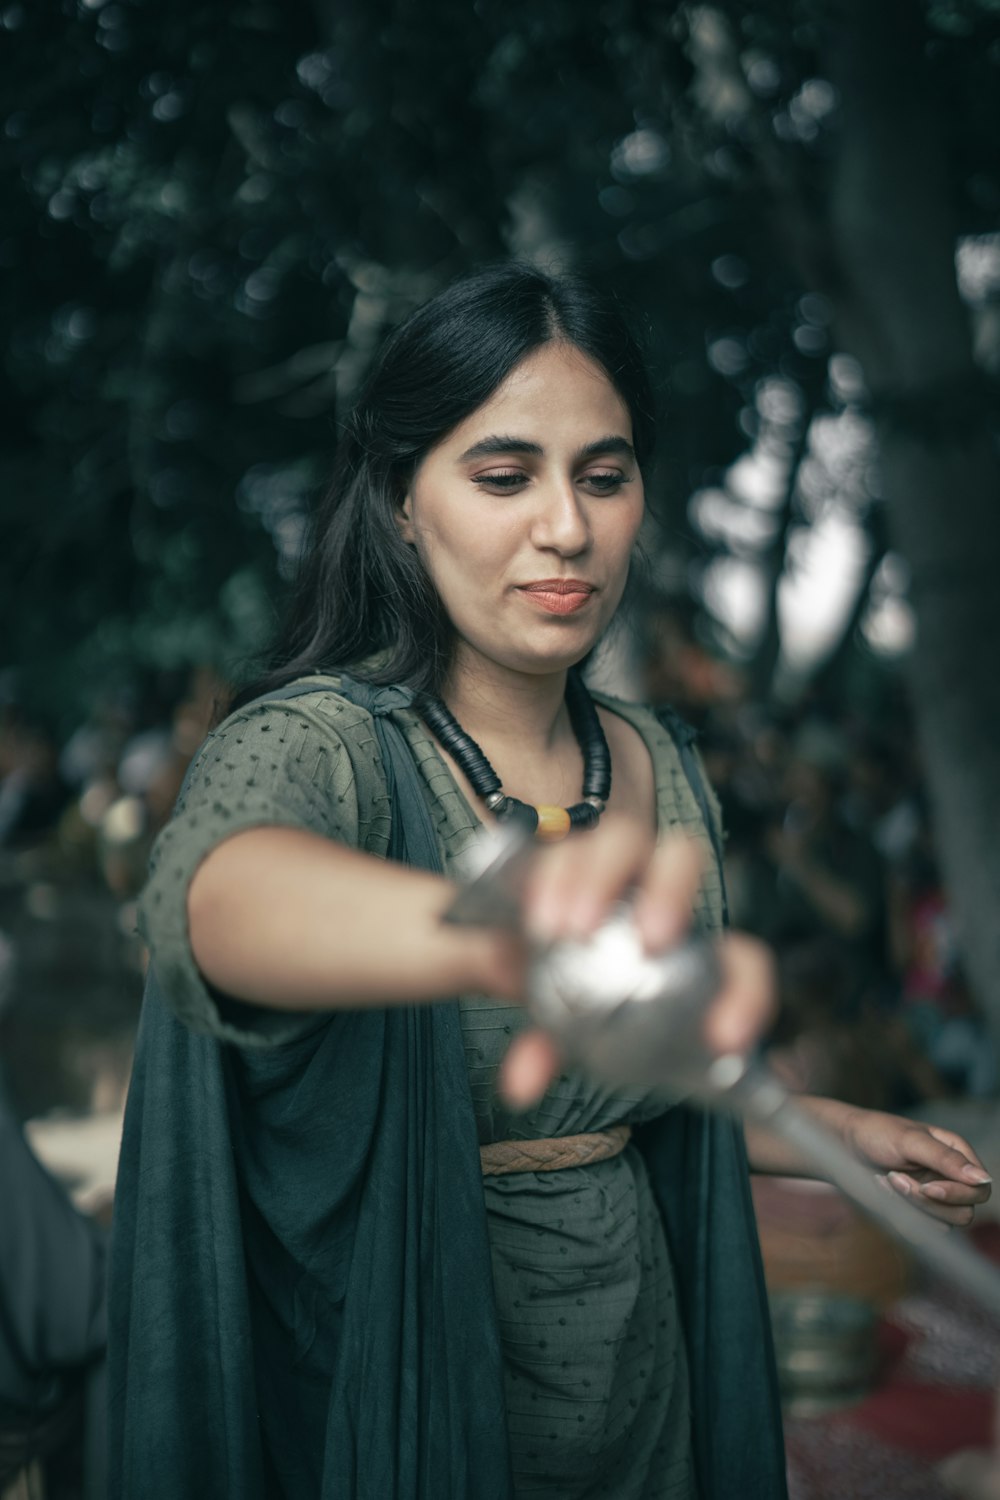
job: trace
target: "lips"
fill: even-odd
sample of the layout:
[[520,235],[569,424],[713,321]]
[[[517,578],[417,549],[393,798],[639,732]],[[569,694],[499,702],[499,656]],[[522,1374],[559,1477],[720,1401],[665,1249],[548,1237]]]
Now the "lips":
[[569,614],[585,607],[595,590],[595,586],[582,580],[558,578],[538,581],[527,585],[520,586],[520,590],[547,611],[554,614]]

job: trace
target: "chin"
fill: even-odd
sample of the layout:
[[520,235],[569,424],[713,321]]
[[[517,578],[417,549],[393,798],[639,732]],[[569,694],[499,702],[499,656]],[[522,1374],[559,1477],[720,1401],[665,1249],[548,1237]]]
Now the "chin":
[[[566,671],[587,657],[603,637],[614,615],[588,619],[569,617],[539,620],[525,628],[523,620],[513,619],[501,608],[493,621],[486,622],[481,615],[469,620],[466,629],[461,618],[454,622],[458,651],[506,670],[532,676],[539,676]],[[468,666],[474,670],[473,661],[469,659]]]
[[599,638],[588,631],[585,637],[555,643],[551,641],[517,645],[511,644],[507,650],[504,643],[492,642],[487,646],[473,648],[478,654],[509,670],[534,676],[566,671],[579,663],[592,651]]

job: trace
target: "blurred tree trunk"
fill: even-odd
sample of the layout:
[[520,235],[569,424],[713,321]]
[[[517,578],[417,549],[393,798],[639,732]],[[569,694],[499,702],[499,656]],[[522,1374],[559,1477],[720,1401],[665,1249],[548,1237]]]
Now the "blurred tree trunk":
[[866,520],[866,529],[869,538],[870,550],[861,575],[854,603],[847,617],[840,638],[829,655],[814,672],[811,685],[822,702],[827,696],[836,696],[851,656],[857,650],[857,637],[870,604],[872,585],[888,550],[882,506],[871,507]]
[[795,517],[795,505],[801,468],[809,450],[810,427],[818,406],[819,394],[817,390],[809,392],[809,406],[803,414],[797,439],[790,453],[788,471],[784,490],[777,514],[775,533],[762,558],[766,599],[764,628],[751,665],[751,684],[756,699],[766,700],[773,690],[776,670],[781,650],[779,607],[780,586],[784,571],[789,539]]
[[1000,476],[986,385],[974,361],[969,323],[957,289],[943,111],[925,79],[922,9],[908,0],[837,0],[828,13],[826,59],[828,75],[840,93],[842,122],[830,201],[832,258],[822,289],[834,299],[839,344],[860,359],[871,396],[889,524],[896,545],[910,566],[917,633],[911,684],[935,818],[937,841],[970,978],[1000,1042],[1000,613],[995,601],[1000,569]]

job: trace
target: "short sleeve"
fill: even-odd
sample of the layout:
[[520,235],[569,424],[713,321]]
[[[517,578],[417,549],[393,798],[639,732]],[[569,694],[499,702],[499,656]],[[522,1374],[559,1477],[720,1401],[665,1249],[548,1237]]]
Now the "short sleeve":
[[222,994],[205,980],[194,959],[188,927],[187,893],[195,873],[204,858],[225,839],[256,826],[283,826],[300,828],[383,857],[389,841],[390,813],[385,776],[372,720],[367,713],[327,690],[288,701],[254,704],[231,716],[207,738],[195,758],[171,819],[154,842],[148,880],[139,901],[139,930],[150,950],[160,988],[177,1017],[197,1031],[225,1040],[255,1046],[275,1045],[293,1039],[318,1021],[316,1013],[297,1013],[245,1003]]

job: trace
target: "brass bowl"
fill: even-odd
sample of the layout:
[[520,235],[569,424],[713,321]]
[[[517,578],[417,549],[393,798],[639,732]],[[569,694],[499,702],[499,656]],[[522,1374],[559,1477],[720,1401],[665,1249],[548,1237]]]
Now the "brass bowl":
[[819,1289],[771,1293],[770,1304],[780,1389],[785,1410],[795,1416],[815,1415],[852,1404],[862,1399],[874,1385],[878,1365],[877,1314],[871,1303],[846,1295]]

